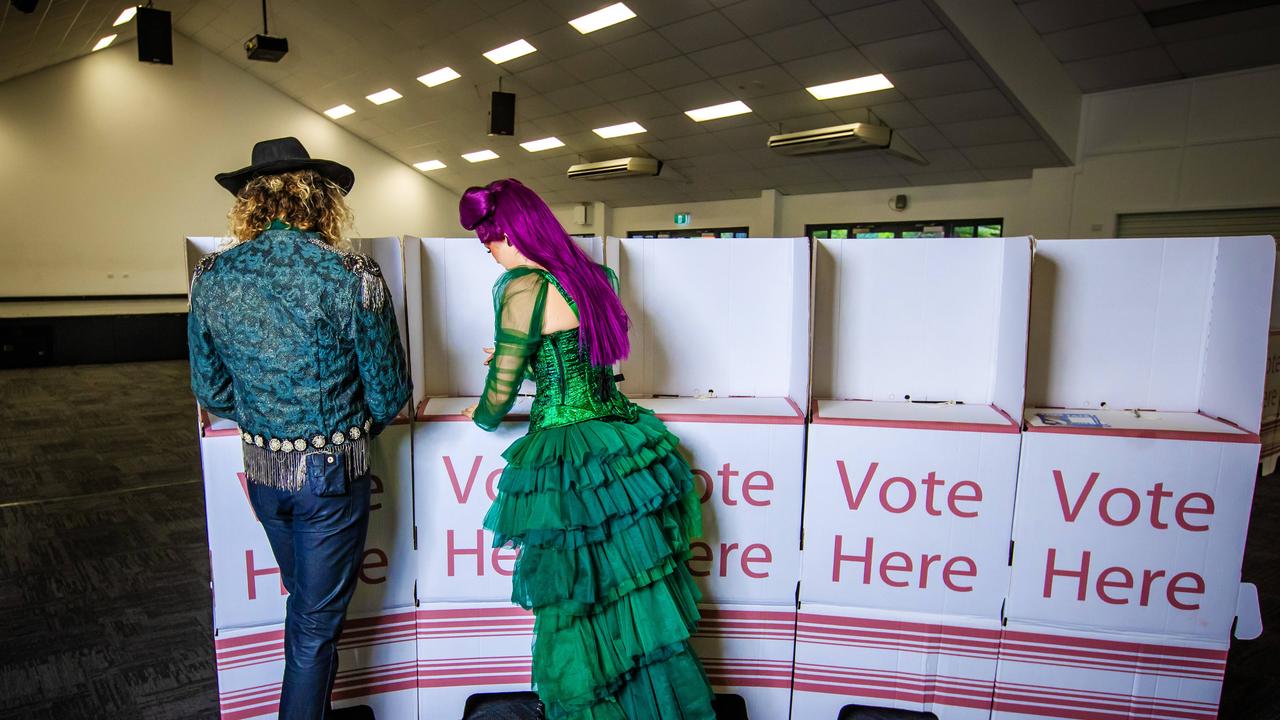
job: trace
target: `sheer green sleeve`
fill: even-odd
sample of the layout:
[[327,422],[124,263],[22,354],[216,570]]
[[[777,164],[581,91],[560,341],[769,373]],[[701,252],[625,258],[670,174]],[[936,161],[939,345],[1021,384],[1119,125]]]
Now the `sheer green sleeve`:
[[547,281],[539,272],[527,268],[517,268],[504,274],[494,286],[495,322],[494,354],[489,366],[484,390],[473,417],[475,423],[486,430],[494,430],[513,406],[530,360],[541,340],[543,312],[547,289]]

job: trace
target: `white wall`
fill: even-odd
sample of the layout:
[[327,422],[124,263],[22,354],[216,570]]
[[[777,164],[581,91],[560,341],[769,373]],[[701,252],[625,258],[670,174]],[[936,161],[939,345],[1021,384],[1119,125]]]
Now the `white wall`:
[[135,44],[127,43],[0,84],[0,230],[0,296],[135,295],[186,292],[184,235],[225,235],[232,197],[212,180],[215,173],[247,166],[254,141],[294,134],[313,156],[334,159],[353,167],[357,180],[349,199],[357,218],[352,235],[457,234],[455,194],[176,32],[173,67],[138,63]]
[[[1036,170],[1030,179],[788,196],[765,191],[760,199],[695,202],[614,209],[610,233],[621,237],[631,230],[674,229],[673,214],[690,211],[693,227],[749,225],[754,237],[803,235],[805,224],[1004,217],[1006,235],[1031,234],[1041,238],[1112,237],[1117,213],[1280,206],[1280,91],[1280,65],[1265,68],[1089,95],[1084,98],[1077,166]],[[900,192],[909,196],[908,210],[897,212],[888,207],[889,199]]]

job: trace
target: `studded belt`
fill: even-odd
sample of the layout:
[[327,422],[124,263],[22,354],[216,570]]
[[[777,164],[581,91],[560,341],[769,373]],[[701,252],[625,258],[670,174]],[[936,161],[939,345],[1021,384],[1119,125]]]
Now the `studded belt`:
[[279,438],[244,432],[241,436],[247,478],[252,482],[296,492],[305,484],[306,472],[305,456],[316,454],[332,455],[343,461],[349,478],[358,477],[368,472],[368,449],[372,420],[367,420],[361,425],[355,425],[333,432],[329,435],[316,434],[308,438]]

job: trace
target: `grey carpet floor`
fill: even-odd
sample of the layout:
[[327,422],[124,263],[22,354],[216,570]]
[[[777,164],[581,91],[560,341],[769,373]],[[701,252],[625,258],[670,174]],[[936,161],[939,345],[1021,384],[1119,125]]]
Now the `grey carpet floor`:
[[[0,371],[0,718],[79,719],[191,719],[217,717],[205,518],[194,417],[186,362],[159,362]],[[1259,640],[1232,645],[1220,716],[1230,720],[1280,720],[1280,476],[1259,479],[1245,562],[1245,578],[1259,584],[1266,631]]]

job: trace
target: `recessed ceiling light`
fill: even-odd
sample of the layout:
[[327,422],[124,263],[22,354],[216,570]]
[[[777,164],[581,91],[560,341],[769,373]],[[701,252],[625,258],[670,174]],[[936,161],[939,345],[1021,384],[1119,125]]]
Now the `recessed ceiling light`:
[[330,108],[324,111],[324,114],[333,119],[339,119],[353,114],[356,110],[345,104],[340,104],[340,105]]
[[893,88],[893,85],[882,73],[868,76],[815,86],[806,88],[816,99],[823,100]]
[[461,75],[449,67],[444,67],[435,71],[422,75],[416,79],[428,87],[434,87],[458,78]]
[[635,121],[622,124],[592,129],[594,133],[603,138],[612,138],[639,133],[646,132],[645,128]]
[[484,56],[495,64],[500,64],[536,51],[536,48],[529,43],[525,39],[521,39],[484,53]]
[[521,147],[530,152],[536,152],[562,147],[566,145],[557,138],[553,136],[537,140],[521,143]]
[[130,6],[122,11],[113,24],[113,26],[119,26],[128,22],[133,19],[137,11],[137,6]]
[[428,171],[442,169],[447,167],[446,164],[438,160],[430,160],[422,162],[416,163],[412,166],[421,171]]
[[627,20],[636,17],[635,13],[622,3],[617,3],[597,11],[570,21],[571,25],[581,33],[586,34]]
[[377,105],[384,104],[401,98],[403,96],[391,87],[366,96],[367,99]]
[[116,33],[102,38],[98,41],[92,49],[92,51],[96,51],[108,47],[117,37]]
[[488,149],[484,150],[468,153],[462,155],[463,158],[470,162],[475,163],[486,161],[499,158],[499,155]]
[[698,122],[702,122],[751,112],[750,108],[741,101],[733,101],[727,103],[685,111],[686,115]]

